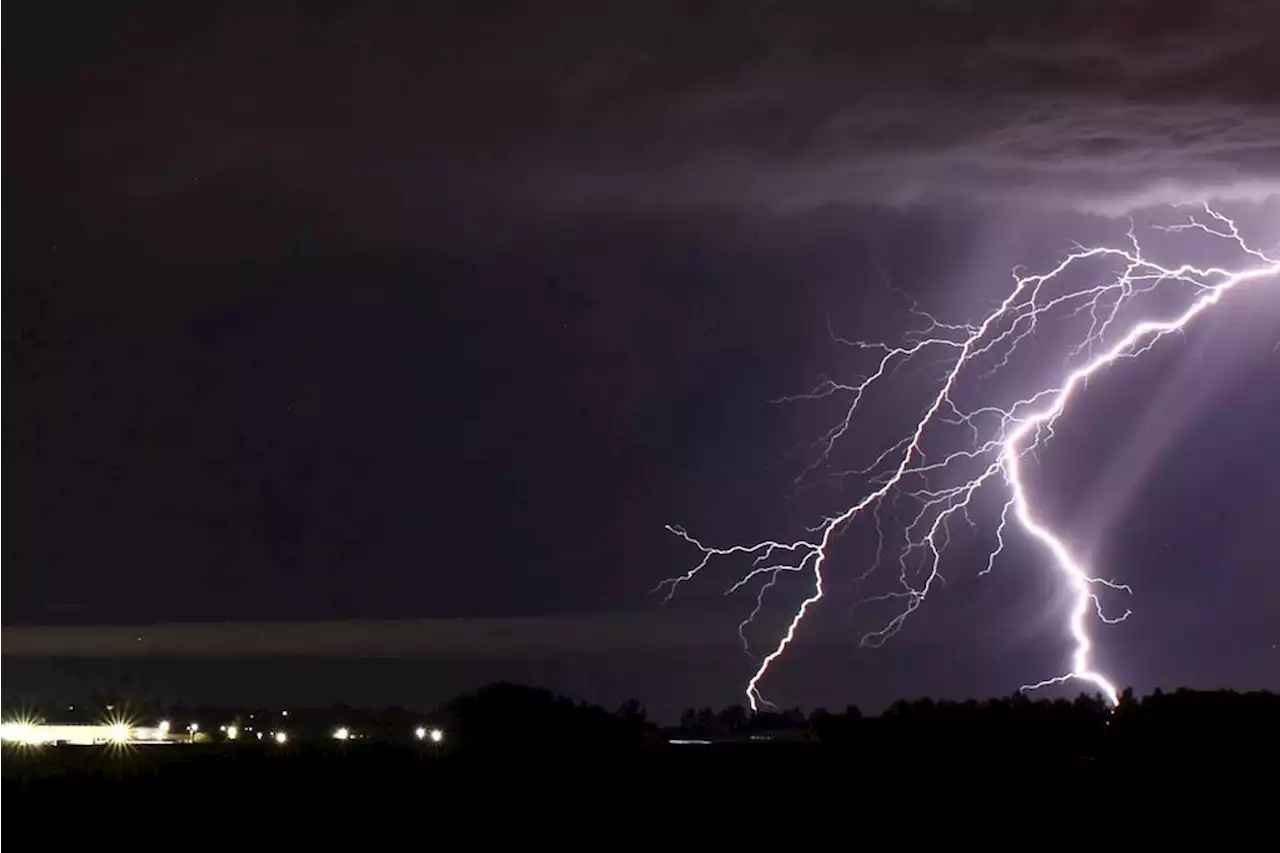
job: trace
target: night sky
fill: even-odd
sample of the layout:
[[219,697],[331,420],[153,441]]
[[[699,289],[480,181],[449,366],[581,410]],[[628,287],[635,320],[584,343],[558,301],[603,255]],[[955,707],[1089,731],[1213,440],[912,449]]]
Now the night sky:
[[[531,681],[611,705],[634,694],[662,717],[689,705],[735,703],[753,668],[733,632],[752,599],[724,599],[730,568],[663,605],[651,587],[697,562],[698,553],[662,529],[679,523],[710,544],[797,535],[866,484],[794,485],[838,408],[769,400],[866,371],[867,361],[828,334],[893,340],[914,324],[901,288],[943,320],[973,322],[1008,292],[1011,268],[1045,269],[1079,242],[1125,243],[1126,228],[1178,220],[1166,203],[1211,198],[1261,248],[1280,247],[1280,18],[1265,0],[1088,2],[650,3],[39,3],[11,13],[9,271],[4,292],[5,453],[9,460],[3,611],[6,698],[121,686],[168,699],[425,704],[498,676]],[[1096,632],[1102,665],[1134,687],[1280,688],[1280,574],[1272,548],[1280,504],[1280,294],[1274,279],[1234,293],[1192,330],[1092,384],[1030,474],[1040,509],[1101,572],[1133,586],[1131,619]],[[854,530],[832,556],[833,588],[766,689],[782,705],[880,708],[897,697],[997,695],[1064,669],[1063,597],[1040,549],[1015,534],[993,574],[978,578],[986,552],[960,544],[947,559],[947,583],[884,649],[857,648],[870,623],[850,582],[865,566],[866,530]],[[896,439],[932,377],[926,369],[880,397],[849,449],[859,459]],[[782,590],[762,614],[762,639],[783,628],[802,592]],[[1016,370],[1059,370],[1051,357]]]

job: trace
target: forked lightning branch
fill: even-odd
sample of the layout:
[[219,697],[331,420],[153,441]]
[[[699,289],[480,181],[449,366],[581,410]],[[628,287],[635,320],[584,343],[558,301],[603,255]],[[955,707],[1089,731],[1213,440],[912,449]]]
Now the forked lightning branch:
[[[772,667],[777,666],[809,613],[825,596],[829,572],[848,563],[854,576],[864,580],[877,571],[897,571],[895,590],[869,600],[898,601],[893,617],[862,637],[863,645],[878,646],[891,638],[934,591],[954,523],[974,523],[969,509],[982,488],[1000,488],[1003,500],[983,574],[992,570],[1011,536],[1027,537],[1045,550],[1072,599],[1067,624],[1072,641],[1070,668],[1022,689],[1078,680],[1117,703],[1120,696],[1112,679],[1094,667],[1092,628],[1125,619],[1130,613],[1107,614],[1098,595],[1103,587],[1130,593],[1128,586],[1105,579],[1083,561],[1039,513],[1022,473],[1025,457],[1046,445],[1059,418],[1068,417],[1080,389],[1121,360],[1141,357],[1242,287],[1280,285],[1280,261],[1244,238],[1232,219],[1206,205],[1157,230],[1174,239],[1220,240],[1236,261],[1222,267],[1160,261],[1147,254],[1133,226],[1119,245],[1079,246],[1046,272],[1013,276],[1012,287],[998,306],[977,323],[947,324],[913,308],[927,325],[896,344],[843,340],[872,359],[868,375],[848,384],[827,380],[809,392],[786,400],[842,398],[845,413],[819,441],[819,454],[802,476],[825,464],[862,412],[864,398],[872,388],[892,380],[896,370],[917,357],[944,360],[945,371],[916,425],[857,472],[866,486],[859,498],[822,519],[804,538],[708,545],[679,526],[667,527],[702,554],[690,570],[657,585],[670,598],[717,563],[737,560],[747,566],[727,584],[725,594],[754,593],[754,603],[738,628],[742,640],[784,573],[806,577],[810,589],[745,686],[752,710],[766,703],[760,685]],[[968,390],[1006,368],[1042,326],[1072,317],[1088,330],[1064,351],[1034,353],[1043,363],[1064,365],[1058,378],[1014,401],[967,407],[958,401],[961,384]],[[875,527],[879,547],[867,555],[834,554],[833,539],[843,527],[864,519]],[[887,502],[907,503],[915,513],[903,524],[895,552],[889,547],[880,513]],[[1160,313],[1143,307],[1157,291],[1181,301],[1178,308]],[[936,447],[938,436],[948,436],[952,446]]]

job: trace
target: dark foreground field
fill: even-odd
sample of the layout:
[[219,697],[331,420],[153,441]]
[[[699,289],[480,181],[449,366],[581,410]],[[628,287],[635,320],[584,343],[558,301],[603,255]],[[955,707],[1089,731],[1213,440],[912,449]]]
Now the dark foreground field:
[[639,797],[658,807],[743,799],[793,804],[801,800],[864,797],[916,788],[945,789],[947,799],[963,799],[977,788],[1013,798],[1082,785],[1094,795],[1110,797],[1138,784],[1149,792],[1200,789],[1210,793],[1238,786],[1269,789],[1280,779],[1280,739],[1190,747],[1190,737],[1182,743],[1164,743],[1107,754],[1066,754],[1046,745],[901,743],[852,745],[784,744],[640,745],[592,748],[587,744],[500,751],[435,750],[384,744],[321,744],[279,748],[179,745],[117,749],[102,747],[8,748],[0,756],[0,790],[6,803],[19,799],[75,798],[144,800],[157,806],[228,797],[254,803],[319,797],[351,800],[429,797],[432,801],[518,798],[529,801],[570,797],[582,803]]
[[1276,744],[1257,743],[1254,749],[1184,756],[1169,747],[1121,756],[1044,757],[1036,750],[983,751],[978,745],[931,750],[902,743],[890,749],[858,749],[817,744],[651,745],[621,749],[544,748],[499,752],[429,751],[386,745],[320,745],[282,750],[189,746],[144,747],[114,755],[92,747],[4,753],[4,839],[38,838],[52,849],[124,838],[129,848],[212,849],[230,842],[242,849],[265,849],[278,843],[318,846],[407,842],[411,838],[475,842],[517,839],[541,847],[548,843],[575,848],[629,847],[642,836],[655,837],[664,849],[719,849],[725,844],[765,846],[808,838],[816,843],[834,831],[874,843],[931,839],[1075,832],[1095,820],[1100,837],[1175,838],[1189,827],[1213,824],[1218,842],[1260,822],[1276,789]]
[[[615,714],[531,688],[499,684],[454,701],[433,718],[448,734],[442,744],[406,741],[403,719],[366,740],[338,742],[320,732],[280,747],[242,742],[145,746],[113,751],[104,747],[5,748],[3,760],[3,840],[50,850],[98,848],[303,851],[394,846],[494,847],[663,850],[793,849],[797,844],[901,850],[935,846],[1115,845],[1276,846],[1272,824],[1280,781],[1280,699],[1271,693],[1181,692],[1126,699],[1114,712],[1097,698],[1037,703],[1020,696],[977,702],[903,702],[869,719],[856,712],[748,715],[742,708],[689,710],[678,728],[661,730],[628,705]],[[354,723],[358,731],[380,732],[377,715]],[[672,746],[669,738],[739,742]]]

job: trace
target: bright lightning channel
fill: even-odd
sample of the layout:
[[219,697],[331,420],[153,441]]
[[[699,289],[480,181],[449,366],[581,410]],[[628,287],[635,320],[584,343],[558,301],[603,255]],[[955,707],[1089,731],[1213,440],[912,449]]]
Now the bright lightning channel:
[[[1096,687],[1114,706],[1120,701],[1115,683],[1092,665],[1091,615],[1110,625],[1130,615],[1107,616],[1096,591],[1099,586],[1130,593],[1129,586],[1094,576],[1058,535],[1036,516],[1021,471],[1022,460],[1052,437],[1055,423],[1089,379],[1123,358],[1140,357],[1170,333],[1180,332],[1235,288],[1253,281],[1280,281],[1280,261],[1246,243],[1231,219],[1206,205],[1180,224],[1156,227],[1167,235],[1197,232],[1234,245],[1244,263],[1241,268],[1201,267],[1187,263],[1168,268],[1146,257],[1131,225],[1128,248],[1079,246],[1045,274],[1022,276],[1015,270],[1012,291],[978,324],[944,324],[912,306],[912,314],[927,321],[927,328],[908,334],[901,345],[841,340],[856,349],[880,354],[875,370],[852,385],[826,380],[810,392],[781,400],[820,399],[844,394],[849,402],[843,418],[819,441],[820,455],[799,477],[827,462],[834,447],[849,429],[867,391],[921,352],[945,352],[948,368],[941,385],[913,429],[863,469],[843,473],[869,477],[871,492],[809,530],[811,537],[790,541],[768,540],[719,548],[706,545],[678,525],[666,528],[702,552],[701,560],[685,573],[662,581],[653,591],[665,590],[669,602],[680,585],[695,578],[717,557],[752,555],[751,568],[727,589],[726,596],[760,581],[753,609],[737,628],[748,654],[746,631],[763,608],[765,596],[784,572],[809,573],[814,583],[771,652],[761,659],[745,688],[752,710],[768,704],[758,685],[792,642],[807,614],[825,596],[825,571],[834,535],[851,521],[870,513],[879,541],[873,564],[857,577],[863,581],[880,566],[884,535],[879,511],[886,499],[912,498],[921,509],[904,528],[905,543],[898,554],[900,590],[863,601],[903,600],[902,609],[880,629],[863,635],[862,645],[878,647],[898,632],[941,577],[938,566],[950,536],[948,525],[958,514],[972,526],[969,510],[974,495],[989,481],[1002,482],[1007,492],[983,574],[990,572],[1003,549],[1010,515],[1023,531],[1046,548],[1073,597],[1068,625],[1074,644],[1070,671],[1020,688],[1027,691],[1076,679]],[[1067,309],[1072,318],[1087,312],[1091,320],[1085,338],[1065,354],[1068,360],[1084,356],[1084,364],[1066,373],[1059,383],[1004,406],[990,405],[964,411],[952,399],[962,374],[969,375],[983,356],[997,360],[979,379],[998,373],[1050,312]],[[1194,297],[1182,312],[1168,319],[1140,318],[1118,337],[1112,334],[1122,310],[1143,294],[1176,286],[1188,287]],[[941,424],[966,428],[972,441],[932,462],[922,447],[927,432]],[[1070,272],[1090,261],[1109,261],[1116,266],[1104,284],[1061,289]],[[921,554],[923,567],[912,574],[907,558]],[[951,476],[950,485],[930,485]]]

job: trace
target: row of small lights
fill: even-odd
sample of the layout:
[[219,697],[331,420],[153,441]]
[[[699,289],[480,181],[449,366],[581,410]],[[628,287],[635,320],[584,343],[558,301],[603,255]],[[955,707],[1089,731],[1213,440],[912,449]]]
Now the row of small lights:
[[[35,737],[36,724],[23,722],[5,724],[5,738],[30,743],[38,742]],[[110,742],[120,744],[128,742],[134,728],[126,723],[115,722],[109,724],[107,737]],[[420,741],[429,741],[434,744],[440,744],[444,738],[443,730],[436,728],[417,727],[414,732],[415,738]],[[228,740],[237,740],[242,732],[237,725],[224,725],[219,728]],[[343,726],[334,730],[331,737],[336,740],[345,741],[354,737],[349,728]],[[162,740],[167,738],[171,729],[171,723],[167,720],[161,720],[157,727]],[[283,731],[274,731],[270,735],[276,744],[283,745],[288,742],[288,734]],[[188,734],[193,740],[200,729],[199,724],[193,722],[185,728]],[[264,740],[264,733],[260,731],[256,733],[257,740]]]
[[[444,740],[444,732],[438,728],[417,727],[414,732],[415,738],[420,741],[428,740],[433,743],[438,744]],[[353,735],[349,728],[342,726],[334,730],[331,735],[332,739],[343,741],[352,739]],[[228,740],[237,740],[240,734],[239,727],[232,725],[221,726],[221,731],[225,734]],[[288,742],[287,732],[275,731],[271,735],[275,742],[282,745]],[[187,728],[194,735],[198,730],[198,724],[193,724]],[[257,740],[262,740],[264,733],[260,731],[256,733]],[[162,722],[161,729],[167,731],[167,722]]]

